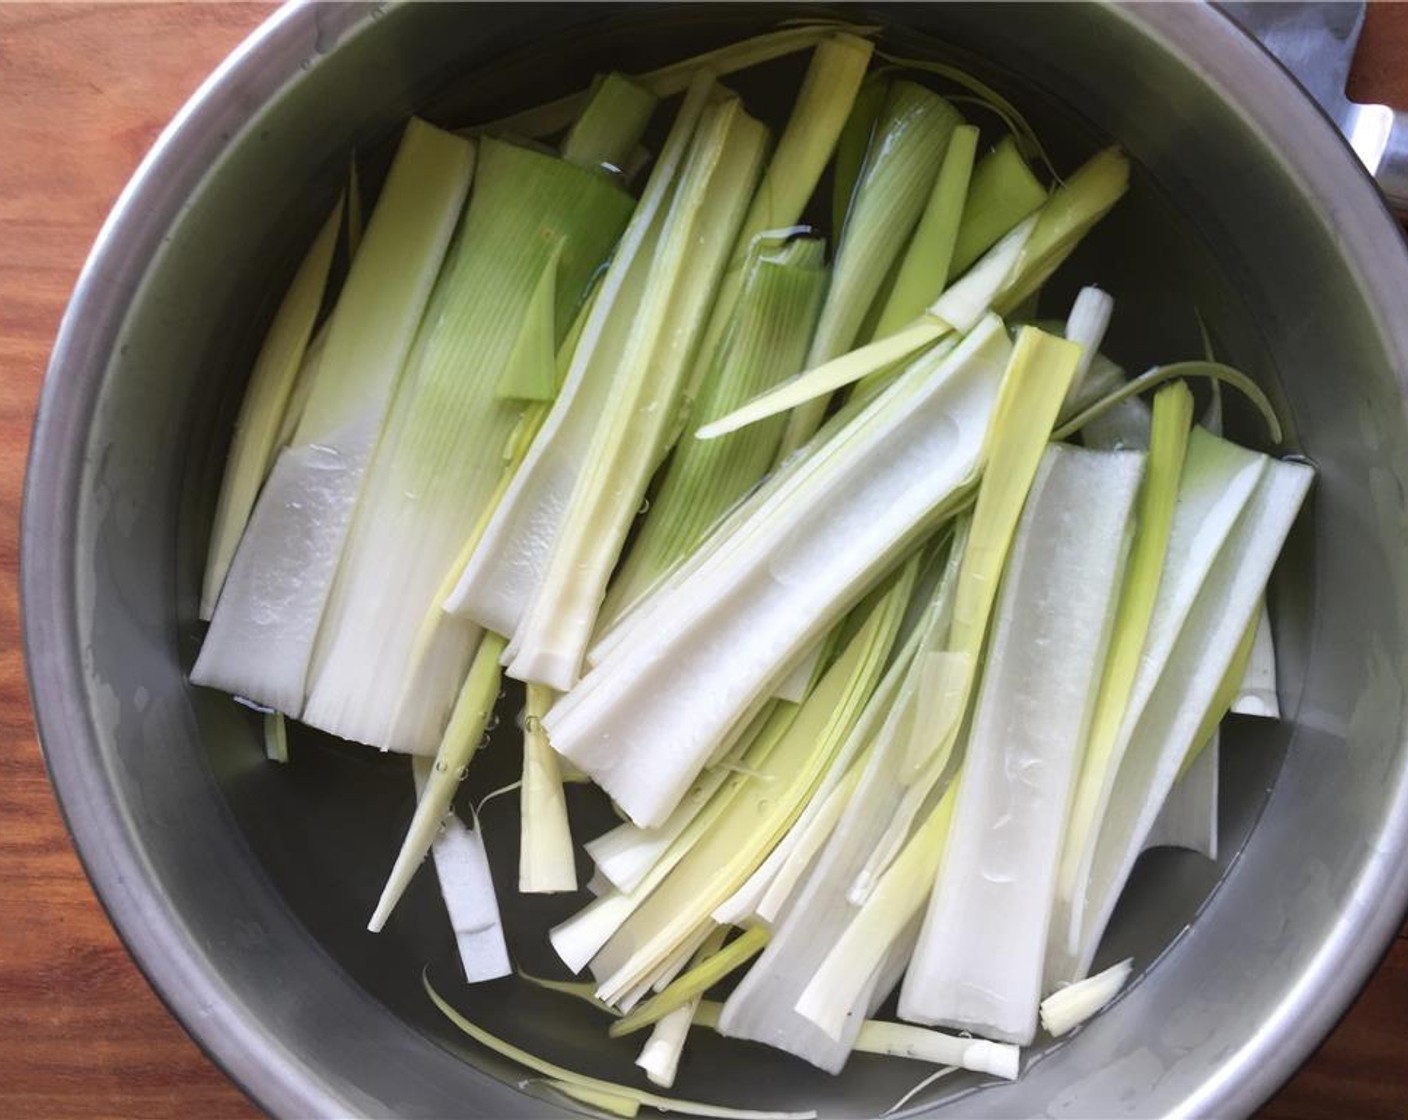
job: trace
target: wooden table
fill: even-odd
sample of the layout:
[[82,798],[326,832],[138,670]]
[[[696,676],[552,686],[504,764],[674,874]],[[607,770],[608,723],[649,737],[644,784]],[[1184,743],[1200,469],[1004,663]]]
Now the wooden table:
[[[0,5],[0,1117],[251,1117],[258,1111],[200,1052],[168,1014],[127,957],[90,891],[56,811],[34,737],[21,658],[16,583],[18,516],[29,430],[50,345],[77,272],[112,201],[162,127],[201,80],[270,10],[261,4],[180,6]],[[1408,1117],[1408,941],[1401,936],[1363,995],[1323,1048],[1261,1114],[1268,1120]],[[1350,91],[1356,98],[1408,105],[1408,6],[1372,10]]]

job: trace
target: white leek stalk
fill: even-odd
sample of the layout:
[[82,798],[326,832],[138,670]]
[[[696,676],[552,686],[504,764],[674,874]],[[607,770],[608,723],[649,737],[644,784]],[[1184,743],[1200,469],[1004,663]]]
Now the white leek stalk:
[[368,462],[465,200],[474,163],[474,149],[468,142],[413,119],[408,125],[370,223],[335,308],[318,376],[291,444],[280,453],[239,545],[191,680],[252,699],[292,716],[302,715],[310,658]]
[[1132,959],[1127,959],[1098,974],[1060,988],[1041,1002],[1040,1015],[1043,1028],[1054,1037],[1061,1037],[1105,1008],[1123,988],[1132,972]]
[[1006,567],[943,862],[901,994],[900,1015],[908,1020],[949,1026],[1025,1046],[1034,1039],[1056,868],[1072,787],[1099,687],[1107,641],[1116,613],[1135,500],[1145,463],[1139,453],[1090,451],[1057,444],[1047,449],[1032,486]]
[[1220,752],[1218,733],[1214,732],[1212,740],[1199,751],[1176,781],[1142,845],[1142,851],[1165,846],[1196,852],[1212,860],[1217,860],[1218,839],[1219,758]]
[[541,723],[554,698],[553,692],[538,685],[528,684],[524,717],[524,758],[520,802],[520,841],[519,892],[524,893],[549,893],[576,890],[578,879],[558,757],[548,742]]
[[1280,711],[1277,689],[1277,667],[1273,636],[1268,609],[1263,601],[1258,612],[1256,632],[1245,675],[1230,710],[1234,713],[1271,719],[1279,719]]

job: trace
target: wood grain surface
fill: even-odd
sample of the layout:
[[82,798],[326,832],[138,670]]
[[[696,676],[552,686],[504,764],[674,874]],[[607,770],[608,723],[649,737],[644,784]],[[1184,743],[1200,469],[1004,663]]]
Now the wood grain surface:
[[[0,1117],[234,1118],[259,1115],[251,1103],[206,1059],[166,1011],[127,957],[86,882],[55,807],[35,741],[21,659],[16,579],[18,518],[29,429],[47,357],[65,302],[94,236],[115,197],[157,134],[206,74],[270,11],[259,4],[117,5],[0,5]],[[1408,1116],[1408,941],[1400,937],[1365,992],[1321,1050],[1260,1114],[1267,1120],[1387,1119]],[[1408,105],[1408,6],[1374,7],[1350,87],[1357,98]]]

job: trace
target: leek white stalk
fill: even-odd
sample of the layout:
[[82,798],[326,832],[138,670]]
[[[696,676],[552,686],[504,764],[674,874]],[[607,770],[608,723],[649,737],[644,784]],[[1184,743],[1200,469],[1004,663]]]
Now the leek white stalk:
[[1052,975],[1062,979],[1081,979],[1087,972],[1101,936],[1145,838],[1189,752],[1204,740],[1198,737],[1255,613],[1276,559],[1313,479],[1314,470],[1303,463],[1264,460],[1260,480],[1208,571],[1177,638],[1143,704],[1131,705],[1132,729],[1111,797],[1102,818],[1087,878],[1079,885],[1077,899],[1085,904],[1073,912],[1069,959]]
[[695,999],[663,1016],[655,1025],[635,1064],[646,1072],[648,1079],[654,1084],[666,1089],[673,1086],[679,1063],[699,1001]]
[[1270,719],[1280,719],[1280,711],[1277,690],[1277,669],[1275,649],[1269,614],[1263,601],[1258,612],[1256,632],[1247,667],[1236,698],[1231,705],[1231,712]]
[[1053,1037],[1061,1037],[1105,1008],[1121,991],[1132,973],[1132,959],[1127,959],[1098,974],[1058,989],[1041,1002],[1040,1011],[1042,1026]]
[[577,890],[577,878],[571,833],[556,752],[550,747],[540,722],[553,701],[553,692],[538,685],[528,684],[524,717],[524,758],[520,802],[520,841],[519,892],[524,893],[548,893]]
[[299,266],[265,336],[242,400],[218,499],[203,578],[199,618],[210,620],[238,543],[278,449],[276,439],[322,303],[343,214],[344,200],[340,198]]
[[1164,846],[1194,851],[1212,860],[1218,859],[1219,735],[1215,731],[1212,740],[1199,750],[1186,769],[1176,780],[1143,843],[1141,851]]
[[[467,981],[472,984],[495,979],[512,974],[496,896],[481,832],[477,827],[471,831],[452,811],[446,813],[430,849],[441,892],[455,937],[459,956]],[[434,762],[425,758],[412,758],[412,768],[417,797],[423,797],[433,774]]]
[[775,503],[764,503],[737,531],[740,544],[703,571],[701,587],[687,578],[652,615],[652,631],[604,659],[549,714],[545,722],[554,747],[590,774],[637,823],[648,827],[664,821],[724,735],[777,682],[789,663],[851,605],[857,592],[928,527],[928,520],[977,471],[997,388],[1011,348],[1000,321],[992,319],[977,329],[945,360],[932,367],[919,363],[806,459]]
[[1066,400],[1063,412],[1080,399],[1085,379],[1097,355],[1109,326],[1113,310],[1113,299],[1099,288],[1087,286],[1079,292],[1067,319],[1064,336],[1082,347],[1082,354]]
[[900,1015],[908,1020],[947,1026],[1026,1046],[1034,1039],[1057,862],[1072,788],[1098,692],[1108,637],[1114,622],[1144,458],[1140,453],[1092,451],[1056,444],[1043,454],[1006,566],[943,861],[901,994]]
[[693,1002],[726,976],[753,958],[766,945],[769,935],[766,929],[757,927],[744,932],[725,946],[717,947],[710,953],[701,953],[691,968],[659,993],[651,1001],[613,1023],[609,1031],[610,1037],[622,1037],[653,1024],[672,1012]]
[[191,680],[252,699],[294,717],[303,712],[309,662],[368,462],[467,194],[474,163],[474,148],[466,141],[413,119],[408,125],[370,223],[335,308],[321,363],[325,375],[317,378],[291,444],[279,454],[237,550]]

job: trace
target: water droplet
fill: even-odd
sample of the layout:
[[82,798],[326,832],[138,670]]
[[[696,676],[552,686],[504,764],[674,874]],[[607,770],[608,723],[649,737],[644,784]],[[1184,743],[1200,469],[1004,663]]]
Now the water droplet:
[[456,771],[455,776],[457,781],[462,782],[467,778],[469,771],[469,767],[466,765],[461,765]]
[[490,714],[485,726],[486,732],[491,732],[497,729],[500,722],[500,718],[497,712]]
[[643,500],[638,510],[638,514],[641,515],[648,513],[650,506],[650,502],[648,498]]
[[448,769],[446,762],[442,759],[436,759],[434,765],[434,769],[438,772],[445,773]]
[[523,721],[523,730],[528,734],[536,734],[540,729],[541,724],[539,718],[533,715],[526,715]]

